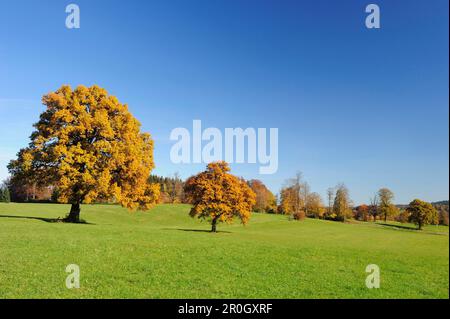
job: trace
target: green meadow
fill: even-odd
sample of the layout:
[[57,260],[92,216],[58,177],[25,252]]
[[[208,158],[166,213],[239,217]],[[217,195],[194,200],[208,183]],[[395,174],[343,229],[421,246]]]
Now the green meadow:
[[[54,222],[54,218],[63,217],[69,210],[69,205],[0,203],[0,298],[449,298],[449,232],[446,226],[428,226],[422,231],[415,231],[412,225],[355,222],[343,223],[320,220],[289,221],[285,215],[253,214],[247,227],[240,224],[220,225],[216,234],[209,232],[210,224],[188,217],[189,205],[160,205],[147,212],[130,212],[116,205],[82,205],[81,217],[87,224],[70,224]],[[377,264],[381,271],[381,288],[369,290],[364,283],[367,275],[365,269],[368,264]],[[65,285],[66,276],[65,267],[69,264],[80,265],[80,289],[67,289]]]

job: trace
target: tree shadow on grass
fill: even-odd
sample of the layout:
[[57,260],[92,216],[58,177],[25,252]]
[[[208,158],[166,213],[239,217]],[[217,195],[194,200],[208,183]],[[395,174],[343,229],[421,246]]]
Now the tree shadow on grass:
[[[49,223],[66,223],[63,218],[46,218],[42,217],[26,216],[5,215],[1,215],[0,213],[0,218],[6,218],[25,219],[31,219],[43,221]],[[85,220],[81,220],[75,223],[67,223],[70,224],[76,224],[91,225],[95,225],[95,224],[87,222]]]
[[427,234],[432,235],[439,235],[448,236],[448,233],[444,232],[435,231],[431,230],[423,230],[425,229],[420,230],[416,227],[413,227],[401,225],[396,225],[384,223],[377,223],[377,225],[391,227],[391,228],[405,230],[414,232]]
[[385,223],[377,223],[378,225],[385,226],[389,227],[402,229],[409,230],[418,231],[418,228],[414,227],[407,226],[403,225],[397,225]]
[[[197,232],[210,233],[214,233],[210,230],[208,230],[192,229],[174,228],[164,228],[164,230],[173,230],[189,232]],[[227,231],[219,230],[215,233],[231,233],[233,232]]]

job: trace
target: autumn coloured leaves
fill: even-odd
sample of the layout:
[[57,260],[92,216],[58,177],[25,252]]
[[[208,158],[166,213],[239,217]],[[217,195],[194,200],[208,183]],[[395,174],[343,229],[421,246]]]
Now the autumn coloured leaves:
[[227,163],[222,161],[208,164],[207,170],[189,178],[185,184],[185,193],[189,201],[193,206],[190,212],[190,216],[210,220],[212,227],[211,231],[216,233],[216,227],[219,222],[231,222],[236,217],[240,219],[243,224],[246,224],[250,217],[252,209],[256,200],[256,195],[248,185],[245,180],[237,178],[229,173],[230,169]]
[[[74,90],[65,85],[59,89],[44,96],[42,100],[46,107],[35,127],[29,147],[21,149],[16,160],[10,161],[9,168],[12,177],[41,186],[52,186],[58,189],[56,201],[71,204],[71,208],[65,222],[80,222],[80,204],[104,201],[118,203],[127,208],[146,210],[158,202],[160,193],[159,185],[147,181],[154,166],[153,141],[150,134],[141,132],[138,120],[130,113],[126,104],[121,104],[116,97],[110,95],[103,89],[95,85],[91,87],[79,86]],[[185,188],[188,199],[193,205],[191,216],[210,219],[212,224],[212,230],[216,232],[216,225],[220,222],[230,222],[235,217],[239,218],[244,224],[248,221],[256,196],[246,182],[230,174],[228,164],[222,161],[209,163],[206,171],[188,179]]]
[[79,222],[80,203],[90,203],[103,200],[112,200],[130,209],[148,209],[158,201],[160,186],[146,182],[154,166],[153,155],[153,141],[148,133],[140,133],[140,124],[130,113],[126,104],[121,104],[116,97],[110,95],[103,89],[95,85],[91,87],[79,86],[73,91],[69,86],[63,86],[56,91],[45,95],[42,100],[46,108],[35,125],[36,130],[32,133],[29,147],[21,149],[16,160],[11,161],[9,168],[12,176],[44,186],[52,185],[58,188],[58,202],[73,204],[66,221]]

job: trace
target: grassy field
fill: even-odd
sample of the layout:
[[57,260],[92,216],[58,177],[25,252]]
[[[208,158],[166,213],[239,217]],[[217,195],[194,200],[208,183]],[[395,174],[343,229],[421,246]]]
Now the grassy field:
[[[244,227],[238,223],[220,226],[217,234],[209,233],[210,225],[187,216],[188,205],[161,205],[148,212],[131,213],[117,206],[105,205],[83,205],[81,215],[89,224],[52,223],[47,218],[63,217],[69,210],[69,205],[0,203],[0,298],[449,298],[449,244],[448,227],[428,226],[421,232],[399,227],[404,225],[385,225],[369,223],[342,223],[308,219],[302,222],[288,221],[286,216],[253,214],[248,226]],[[79,264],[81,271],[81,288],[68,290],[65,286],[65,266],[72,263]],[[365,285],[365,269],[367,264],[378,264],[381,270],[381,289],[368,289]]]

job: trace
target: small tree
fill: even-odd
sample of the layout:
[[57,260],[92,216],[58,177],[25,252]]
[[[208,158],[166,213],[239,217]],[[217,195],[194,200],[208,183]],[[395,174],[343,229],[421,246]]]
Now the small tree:
[[378,195],[376,194],[370,199],[369,213],[373,218],[373,220],[375,223],[380,212],[379,207],[379,202]]
[[421,230],[423,225],[432,224],[438,224],[439,220],[437,211],[430,203],[422,201],[418,199],[416,199],[410,202],[406,210],[410,214],[409,221],[414,223],[414,224],[418,225],[418,229]]
[[318,193],[314,192],[309,194],[308,195],[306,207],[307,207],[307,212],[309,217],[319,218],[323,218],[325,211],[324,205],[321,197]]
[[404,209],[400,211],[397,217],[397,221],[401,223],[407,223],[409,221],[410,215],[407,211],[408,210]]
[[388,217],[395,213],[395,209],[391,206],[393,206],[394,193],[390,190],[387,188],[382,188],[378,191],[379,205],[379,214],[384,217],[384,221],[386,222]]
[[399,208],[393,204],[391,204],[388,209],[388,215],[391,219],[396,220],[399,216],[401,212]]
[[300,211],[293,214],[292,216],[294,220],[296,220],[300,221],[305,219],[306,217],[305,211],[301,210]]
[[256,195],[256,202],[253,208],[253,211],[258,212],[274,212],[276,209],[276,199],[272,192],[265,186],[263,182],[259,180],[253,179],[248,182],[249,187],[251,188]]
[[357,207],[355,213],[355,219],[363,221],[369,221],[369,207],[366,205],[364,204]]
[[346,218],[350,217],[352,213],[351,208],[351,201],[349,197],[349,192],[347,188],[344,184],[342,184],[337,186],[336,195],[334,201],[333,210],[333,214],[335,214],[337,220],[344,221],[346,220]]
[[285,184],[280,193],[280,205],[279,209],[282,213],[291,215],[297,213],[303,212],[304,216],[308,214],[308,208],[307,204],[309,197],[310,193],[310,189],[308,184],[305,180],[304,182],[301,171],[296,173],[295,177],[288,179]]
[[97,86],[88,87],[80,86],[73,90],[68,86],[63,86],[56,91],[44,96],[42,100],[47,109],[40,115],[40,119],[34,126],[36,130],[32,132],[30,146],[19,151],[17,159],[10,162],[8,167],[12,176],[20,181],[29,181],[32,185],[44,186],[53,185],[58,188],[58,201],[71,204],[71,209],[66,219],[69,222],[79,222],[80,203],[91,203],[97,200],[113,199],[129,209],[148,209],[157,201],[159,194],[159,185],[147,183],[147,178],[154,167],[153,154],[153,141],[149,134],[140,132],[140,124],[130,113],[126,104],[121,104],[116,97],[110,95],[103,89]]
[[328,217],[332,217],[333,211],[332,213],[332,209],[334,201],[335,193],[335,188],[333,187],[331,187],[327,189],[327,197],[328,203],[327,212]]
[[9,203],[11,201],[9,189],[6,186],[3,191],[4,195],[3,194],[4,200],[4,202]]
[[280,213],[285,214],[292,214],[298,211],[297,199],[297,191],[291,186],[283,188],[280,192],[280,202],[279,209]]
[[217,223],[222,222],[232,222],[235,217],[239,218],[243,224],[247,223],[250,217],[253,205],[255,204],[256,195],[247,184],[245,181],[229,173],[230,169],[226,162],[221,161],[208,164],[206,171],[202,172],[197,175],[190,177],[186,182],[184,188],[186,197],[193,206],[190,211],[190,216],[210,220],[212,227],[210,232],[217,232]]

